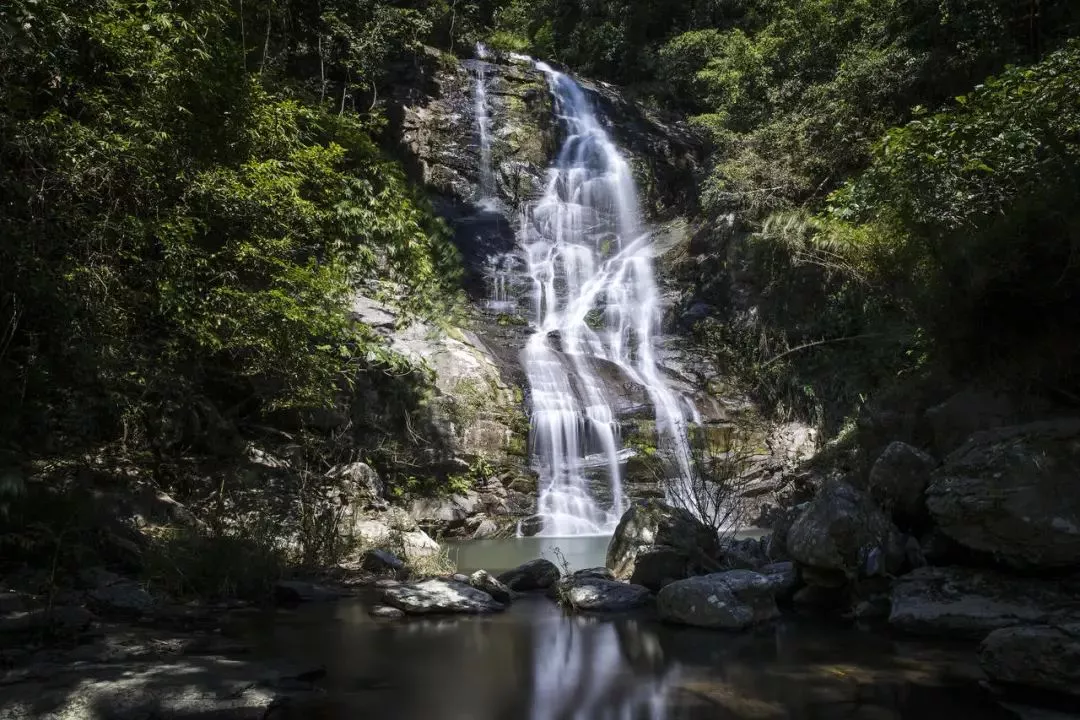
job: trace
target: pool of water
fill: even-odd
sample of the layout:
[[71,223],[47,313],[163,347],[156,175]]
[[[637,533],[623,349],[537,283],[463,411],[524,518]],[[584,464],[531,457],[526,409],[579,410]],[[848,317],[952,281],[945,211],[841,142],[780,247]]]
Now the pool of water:
[[[485,569],[495,574],[511,569],[525,562],[541,557],[550,560],[562,568],[564,563],[572,570],[604,566],[611,535],[597,536],[549,537],[528,537],[444,542],[451,558],[456,564],[460,572],[469,574],[479,569]],[[735,538],[759,537],[769,531],[749,527],[736,533]]]
[[373,621],[363,601],[308,606],[261,621],[247,629],[260,655],[303,667],[326,666],[318,699],[292,711],[289,717],[332,719],[425,720],[818,720],[837,718],[865,720],[1013,720],[1016,716],[998,705],[979,686],[972,647],[931,646],[818,622],[789,619],[746,633],[727,633],[664,625],[645,615],[608,618],[567,617],[546,597],[530,597],[517,601],[507,612],[496,616],[410,620],[394,623]]

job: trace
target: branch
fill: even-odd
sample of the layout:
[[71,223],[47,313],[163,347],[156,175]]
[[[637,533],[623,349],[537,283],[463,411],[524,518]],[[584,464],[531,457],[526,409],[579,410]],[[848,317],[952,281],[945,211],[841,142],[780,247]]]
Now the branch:
[[779,354],[763,363],[760,367],[765,367],[777,361],[786,356],[801,350],[823,345],[828,344],[867,338],[880,337],[882,333],[870,333],[816,341],[797,346]]

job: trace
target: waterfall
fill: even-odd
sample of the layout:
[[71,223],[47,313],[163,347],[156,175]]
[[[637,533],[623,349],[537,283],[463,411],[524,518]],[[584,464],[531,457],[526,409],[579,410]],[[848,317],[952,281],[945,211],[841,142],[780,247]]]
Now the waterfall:
[[488,49],[479,41],[476,45],[477,65],[474,95],[474,112],[478,127],[480,150],[480,171],[479,198],[480,202],[491,201],[495,194],[492,160],[491,127],[491,120],[488,109],[487,92],[487,76],[486,61],[489,56]]
[[646,390],[655,409],[658,435],[678,460],[683,477],[689,477],[686,402],[669,388],[658,367],[653,346],[660,322],[661,303],[653,271],[651,238],[641,225],[636,186],[628,164],[602,126],[586,93],[572,78],[538,62],[536,68],[545,73],[566,138],[548,173],[544,195],[523,209],[519,238],[532,288],[533,332],[523,352],[523,362],[531,392],[532,445],[540,480],[538,514],[544,519],[543,534],[553,536],[611,533],[626,506],[620,469],[621,454],[619,424],[600,370],[607,367]]

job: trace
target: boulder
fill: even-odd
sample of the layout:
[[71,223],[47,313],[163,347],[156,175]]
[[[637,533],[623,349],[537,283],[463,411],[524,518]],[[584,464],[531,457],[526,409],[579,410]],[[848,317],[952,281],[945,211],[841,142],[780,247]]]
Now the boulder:
[[355,524],[353,530],[354,537],[364,545],[386,549],[391,549],[395,554],[399,553],[407,560],[412,560],[438,554],[442,550],[437,542],[421,530],[404,531],[393,529],[384,522],[377,520],[362,520]]
[[982,642],[979,652],[979,659],[983,669],[991,679],[998,682],[1080,696],[1080,624],[1070,624],[1054,627],[1046,626],[1011,627],[995,630]]
[[925,491],[930,479],[930,475],[937,463],[930,455],[908,444],[897,441],[887,446],[872,467],[869,476],[869,489],[872,497],[898,521],[910,523],[925,514]]
[[603,578],[586,576],[571,576],[561,588],[561,597],[569,606],[578,611],[613,612],[635,609],[648,603],[651,597],[650,591],[645,587]]
[[1062,591],[1058,584],[1027,578],[1015,578],[991,571],[957,567],[924,567],[896,579],[892,587],[889,623],[897,629],[911,634],[981,639],[994,630],[1019,625],[1033,625],[1080,621],[1080,601],[1073,592]]
[[555,585],[560,577],[560,571],[553,563],[545,559],[538,559],[523,564],[498,576],[498,580],[511,590],[521,592],[545,590]]
[[383,602],[408,614],[485,614],[503,611],[506,607],[487,593],[466,584],[451,580],[435,578],[412,583],[404,583],[382,589]]
[[368,572],[377,573],[396,573],[405,571],[405,564],[402,560],[392,553],[386,550],[378,549],[372,549],[363,553],[360,564],[362,569]]
[[774,596],[779,599],[790,599],[799,587],[799,576],[798,571],[793,562],[787,561],[768,564],[761,567],[758,572],[768,579],[771,584]]
[[409,510],[411,517],[421,524],[440,524],[444,525],[463,524],[468,518],[481,511],[481,498],[477,492],[470,490],[463,494],[458,494],[447,497],[429,498],[419,498],[414,500]]
[[511,590],[504,584],[485,570],[478,570],[468,577],[468,584],[475,588],[489,594],[495,601],[505,604],[510,604],[512,597]]
[[148,592],[135,582],[124,580],[118,580],[113,582],[99,585],[87,594],[88,601],[100,612],[106,614],[141,614],[151,611],[156,605],[156,601]]
[[768,552],[769,538],[745,538],[740,540],[732,539],[725,543],[721,551],[722,557],[722,565],[729,569],[744,569],[757,570],[769,562]]
[[[903,563],[903,540],[898,530],[869,497],[840,480],[831,480],[824,485],[818,495],[794,523],[788,533],[787,544],[788,551],[797,562],[815,569],[854,578],[875,571],[875,556],[881,559],[881,565],[890,572],[896,572]],[[813,582],[808,575],[807,582]]]
[[337,467],[330,471],[329,476],[347,483],[354,491],[358,497],[379,498],[385,496],[385,484],[375,470],[365,463],[361,462],[355,462]]
[[766,576],[747,570],[733,570],[679,580],[664,587],[657,596],[657,609],[661,619],[671,622],[708,628],[739,629],[770,620],[778,616],[779,612],[774,599],[774,585]]
[[332,600],[341,597],[341,593],[336,590],[305,581],[290,581],[282,580],[274,584],[274,597],[277,602],[283,604],[293,604],[303,602],[312,602]]
[[0,616],[0,634],[36,631],[44,629],[65,634],[79,632],[87,628],[94,619],[94,614],[80,606],[68,606],[64,605],[46,609],[10,612]]
[[608,548],[606,566],[612,570],[616,578],[647,587],[654,591],[673,581],[713,569],[719,548],[716,532],[699,521],[688,511],[670,506],[658,500],[650,499],[634,503],[622,516]]
[[947,457],[943,466],[935,472],[927,493],[927,506],[935,522],[942,532],[968,549],[990,554],[999,562],[1009,567],[1024,570],[1064,568],[1080,565],[1080,493],[1075,492],[1080,475],[1080,418],[1010,427],[976,434],[963,446]]
[[933,444],[938,453],[947,454],[960,446],[974,433],[1012,424],[1020,414],[1012,400],[1004,394],[973,389],[967,389],[957,393],[938,405],[927,410],[925,416],[933,436]]

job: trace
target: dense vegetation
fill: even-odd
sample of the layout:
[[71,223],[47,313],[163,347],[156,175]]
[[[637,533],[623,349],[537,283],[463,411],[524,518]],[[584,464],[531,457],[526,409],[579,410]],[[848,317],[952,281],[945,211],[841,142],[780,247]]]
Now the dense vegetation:
[[[425,392],[425,374],[388,350],[371,330],[349,319],[353,291],[398,301],[404,314],[452,317],[457,303],[459,262],[446,230],[396,161],[385,153],[376,91],[394,67],[452,25],[449,5],[325,0],[321,3],[275,0],[16,0],[0,5],[0,522],[8,515],[10,495],[28,492],[27,479],[44,473],[36,459],[65,458],[106,469],[151,467],[157,484],[186,497],[224,494],[231,486],[206,469],[172,467],[184,459],[218,458],[221,464],[243,455],[244,441],[263,432],[299,447],[297,463],[318,471],[400,440]],[[80,503],[65,504],[53,496],[8,518],[16,528],[41,527],[38,536],[60,540]],[[53,491],[87,477],[80,470],[28,488]],[[336,402],[338,423],[315,422]],[[14,559],[10,537],[0,532],[5,559]]]
[[[425,375],[389,351],[374,332],[349,318],[353,291],[399,300],[405,314],[443,318],[453,313],[459,297],[458,260],[445,229],[392,154],[382,111],[388,85],[417,63],[425,45],[464,55],[476,40],[561,61],[579,73],[617,82],[646,104],[688,116],[713,149],[701,178],[695,243],[706,259],[683,268],[687,302],[708,308],[694,329],[726,376],[741,379],[769,409],[803,415],[835,434],[873,393],[926,376],[986,378],[1075,401],[1079,398],[1080,290],[1080,6],[1070,0],[690,0],[683,2],[568,0],[12,0],[0,6],[0,495],[20,486],[27,460],[111,447],[157,468],[181,455],[229,457],[252,435],[285,431],[322,466],[379,453],[398,460],[401,438],[416,446],[412,413],[423,401]],[[318,413],[334,405],[349,422],[325,424]]]
[[[1068,0],[888,0],[711,0],[677,3],[545,1],[512,3],[497,14],[493,43],[552,55],[581,71],[628,85],[647,102],[686,113],[713,140],[714,152],[700,192],[703,245],[714,253],[711,265],[691,267],[684,278],[698,289],[692,300],[712,306],[715,320],[698,323],[698,334],[714,349],[719,369],[747,380],[767,406],[808,416],[835,433],[873,390],[933,372],[961,380],[994,375],[994,381],[1077,400],[1080,381],[1074,370],[1080,331],[1072,304],[1080,284],[1077,209],[1080,95],[1080,7]],[[733,283],[751,291],[752,306],[733,304]]]

